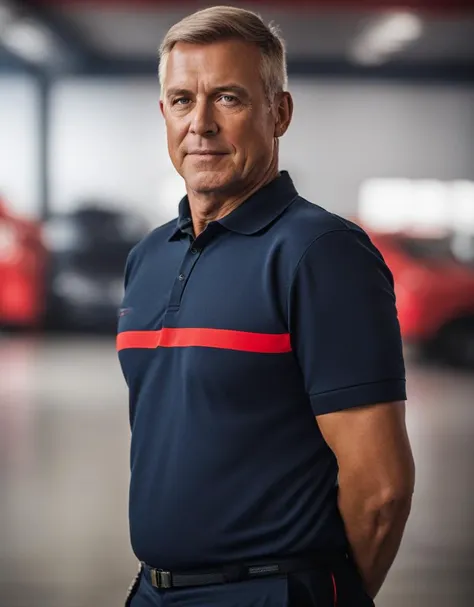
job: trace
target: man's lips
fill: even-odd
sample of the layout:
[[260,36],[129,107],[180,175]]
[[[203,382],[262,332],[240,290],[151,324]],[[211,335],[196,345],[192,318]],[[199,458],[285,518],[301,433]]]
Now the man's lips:
[[228,153],[226,152],[219,151],[205,150],[192,150],[188,152],[187,151],[187,155],[202,156],[218,156],[225,155]]

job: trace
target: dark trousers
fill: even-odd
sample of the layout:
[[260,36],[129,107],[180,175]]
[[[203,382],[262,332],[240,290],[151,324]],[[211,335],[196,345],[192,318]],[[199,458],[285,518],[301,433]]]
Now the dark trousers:
[[348,561],[331,570],[319,569],[264,578],[260,578],[227,584],[160,590],[153,587],[147,570],[142,570],[131,587],[126,607],[373,607],[374,603],[365,592],[360,579],[353,565]]

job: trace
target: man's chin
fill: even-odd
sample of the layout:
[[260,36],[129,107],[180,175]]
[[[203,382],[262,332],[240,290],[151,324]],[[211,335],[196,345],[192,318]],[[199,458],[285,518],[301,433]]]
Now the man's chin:
[[232,188],[233,179],[229,176],[220,175],[210,171],[208,172],[202,172],[198,175],[196,175],[187,180],[187,186],[193,191],[199,194],[208,194],[224,192]]

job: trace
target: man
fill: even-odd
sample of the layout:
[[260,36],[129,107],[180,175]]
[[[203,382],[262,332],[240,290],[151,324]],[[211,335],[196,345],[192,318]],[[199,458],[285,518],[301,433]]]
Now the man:
[[215,7],[193,14],[169,29],[160,52],[161,110],[165,120],[170,158],[186,185],[187,196],[180,203],[179,218],[155,230],[130,253],[125,274],[125,295],[116,346],[130,393],[131,447],[130,521],[132,547],[142,566],[126,603],[134,607],[175,606],[371,606],[397,553],[409,512],[414,483],[414,467],[404,419],[405,375],[391,274],[362,229],[299,197],[288,174],[278,170],[278,144],[291,122],[293,102],[286,88],[285,54],[281,39],[253,13],[230,7]]

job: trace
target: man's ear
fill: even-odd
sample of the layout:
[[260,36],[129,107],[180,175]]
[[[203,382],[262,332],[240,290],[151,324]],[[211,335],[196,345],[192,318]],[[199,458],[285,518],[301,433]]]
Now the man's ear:
[[289,92],[282,92],[276,100],[275,125],[274,136],[278,138],[283,136],[286,132],[291,122],[293,111],[293,100]]
[[164,117],[164,104],[162,99],[160,99],[159,104],[161,113]]

